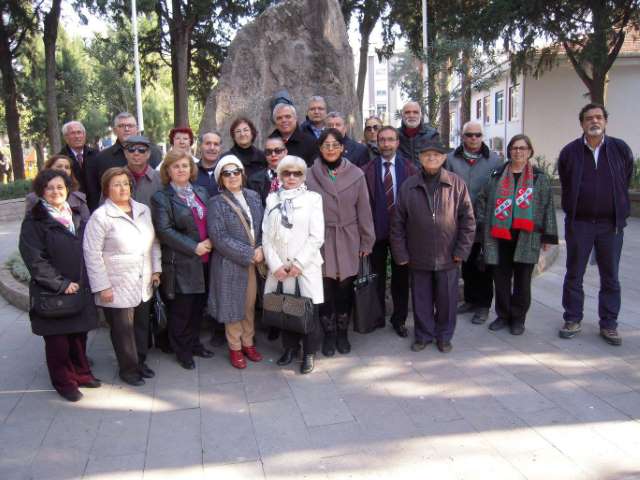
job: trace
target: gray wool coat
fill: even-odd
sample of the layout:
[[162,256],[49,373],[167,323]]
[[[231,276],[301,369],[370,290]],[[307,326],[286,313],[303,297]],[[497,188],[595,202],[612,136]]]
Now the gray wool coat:
[[210,315],[225,324],[243,320],[245,316],[245,303],[248,280],[248,268],[253,258],[255,248],[261,244],[261,228],[263,216],[262,202],[259,194],[251,190],[243,189],[243,193],[252,215],[253,227],[255,234],[255,247],[251,243],[249,238],[237,214],[228,204],[222,196],[229,198],[241,209],[240,205],[232,195],[226,191],[211,198],[208,203],[207,223],[208,235],[213,245],[213,249],[210,261],[210,278],[208,300],[208,308]]
[[364,174],[360,168],[343,158],[334,183],[329,177],[327,168],[319,158],[307,173],[307,185],[309,190],[319,193],[322,197],[325,222],[325,238],[322,253],[324,259],[323,276],[335,279],[345,279],[358,273],[360,251],[371,253],[375,240],[375,233],[367,185]]

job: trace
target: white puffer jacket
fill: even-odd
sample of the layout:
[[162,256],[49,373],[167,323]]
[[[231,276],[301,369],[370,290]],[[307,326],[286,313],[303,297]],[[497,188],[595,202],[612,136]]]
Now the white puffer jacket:
[[[150,209],[145,205],[131,200],[133,219],[111,201],[107,199],[104,204],[93,213],[86,227],[83,244],[85,261],[92,292],[96,294],[95,299],[96,305],[115,308],[125,308],[134,307],[151,298],[152,292],[151,277],[153,272],[161,272],[161,253],[152,222]],[[109,288],[113,288],[114,300],[110,303],[100,302],[99,292]]]

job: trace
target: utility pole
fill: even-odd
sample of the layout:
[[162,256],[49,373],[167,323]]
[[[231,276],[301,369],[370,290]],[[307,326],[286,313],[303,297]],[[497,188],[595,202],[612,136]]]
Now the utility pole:
[[136,106],[138,129],[141,135],[144,130],[144,125],[142,105],[142,99],[139,58],[138,47],[137,13],[136,0],[131,0],[131,21],[132,25],[134,58],[135,74],[135,84]]
[[422,34],[423,46],[424,60],[423,69],[424,89],[425,107],[427,111],[425,113],[428,119],[429,99],[429,88],[428,86],[429,78],[428,57],[429,59],[428,50],[428,0],[422,0]]

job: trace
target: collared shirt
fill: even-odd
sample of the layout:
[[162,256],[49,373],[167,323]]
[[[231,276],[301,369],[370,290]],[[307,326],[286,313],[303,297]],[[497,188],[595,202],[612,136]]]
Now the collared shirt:
[[324,127],[316,127],[314,124],[310,123],[309,124],[309,125],[316,138],[319,138],[322,133],[324,129]]
[[601,142],[594,148],[593,149],[587,140],[586,136],[587,135],[583,136],[583,141],[584,143],[589,149],[592,153],[595,161],[596,169],[598,164],[599,155],[601,148],[604,144],[605,140],[605,136],[603,135]]
[[[77,151],[75,149],[69,148],[69,149],[73,154],[75,158],[76,161],[82,166],[84,166],[84,162],[85,158],[84,159],[84,154],[83,150]],[[79,155],[82,156],[82,162],[80,162],[78,161],[78,157]]]
[[384,186],[384,177],[386,172],[386,168],[385,163],[390,162],[390,170],[393,184],[394,202],[397,197],[397,190],[396,173],[395,168],[396,154],[389,160],[388,160],[381,156],[381,179]]

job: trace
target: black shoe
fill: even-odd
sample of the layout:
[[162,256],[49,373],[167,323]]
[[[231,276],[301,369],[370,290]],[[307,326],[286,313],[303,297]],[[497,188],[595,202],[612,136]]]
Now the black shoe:
[[284,352],[282,356],[277,360],[277,365],[282,366],[284,366],[290,364],[293,360],[295,353],[295,349],[289,348],[284,350]]
[[517,325],[511,325],[510,328],[510,333],[513,335],[521,335],[524,333],[525,329],[524,325],[519,324]]
[[431,341],[423,341],[415,340],[413,344],[411,346],[411,350],[415,352],[417,352],[421,351],[425,349],[427,345],[428,345],[433,342]]
[[210,340],[210,344],[215,347],[220,347],[224,346],[226,342],[226,338],[224,332],[214,332]]
[[203,347],[193,352],[193,355],[196,356],[203,358],[210,358],[214,356],[214,352],[210,351]]
[[349,342],[348,337],[347,330],[339,330],[336,341],[336,348],[340,354],[348,354],[351,350],[351,346]]
[[141,374],[143,378],[152,378],[155,376],[155,372],[150,368],[149,368],[147,364],[143,362],[143,363],[140,364],[139,369]]
[[441,341],[439,340],[435,343],[437,343],[437,347],[440,352],[444,353],[448,353],[452,350],[452,346],[451,342],[447,341]]
[[322,350],[323,355],[327,357],[331,357],[335,355],[336,341],[336,337],[335,333],[325,333],[323,341]]
[[96,378],[92,379],[94,380],[80,384],[79,383],[79,387],[86,388],[99,388],[103,385],[102,384],[100,380]]
[[399,337],[404,338],[408,337],[408,330],[404,324],[393,324],[393,328],[396,333]]
[[66,392],[58,392],[62,397],[71,402],[76,402],[80,400],[83,396],[83,395],[78,389],[72,391]]
[[509,325],[508,324],[504,319],[500,318],[496,318],[489,326],[489,330],[494,331],[498,331],[503,329],[507,327]]
[[489,313],[489,309],[487,308],[481,307],[483,308],[478,308],[474,314],[471,320],[471,323],[474,324],[478,325],[483,324],[487,321]]
[[189,359],[185,360],[178,360],[178,362],[182,368],[186,369],[187,370],[191,370],[195,369],[195,363],[193,359]]
[[144,380],[141,376],[137,375],[120,375],[120,378],[123,382],[128,384],[132,386],[141,386],[145,384]]
[[473,311],[476,309],[476,305],[466,302],[461,303],[457,308],[457,314],[465,314]]
[[267,339],[270,341],[274,341],[278,339],[280,335],[280,329],[275,327],[270,327],[268,331]]
[[307,374],[313,371],[315,364],[315,355],[313,354],[304,354],[302,363],[300,369],[301,374]]

